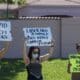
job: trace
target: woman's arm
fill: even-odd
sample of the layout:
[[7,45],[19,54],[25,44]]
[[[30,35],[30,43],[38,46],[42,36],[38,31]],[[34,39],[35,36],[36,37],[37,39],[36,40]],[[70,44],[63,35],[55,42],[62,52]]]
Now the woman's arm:
[[2,48],[2,50],[0,50],[0,60],[2,58],[7,51],[9,47],[9,42],[6,42],[5,44],[5,48]]
[[40,58],[41,62],[44,61],[48,60],[53,53],[54,47],[54,43],[52,42],[51,46],[49,48],[49,53],[45,54],[46,55],[40,56]]
[[30,62],[28,57],[26,53],[26,43],[24,42],[23,54],[23,58],[25,65],[28,65],[29,63]]

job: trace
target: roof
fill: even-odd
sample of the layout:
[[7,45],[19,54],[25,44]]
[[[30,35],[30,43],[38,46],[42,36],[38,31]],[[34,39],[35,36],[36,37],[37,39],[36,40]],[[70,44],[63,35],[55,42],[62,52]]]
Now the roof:
[[0,10],[6,10],[7,8],[11,10],[14,10],[18,8],[18,5],[14,4],[7,4],[9,5],[5,4],[0,4]]
[[53,6],[58,5],[80,5],[80,0],[27,0],[27,4],[32,5],[55,5]]

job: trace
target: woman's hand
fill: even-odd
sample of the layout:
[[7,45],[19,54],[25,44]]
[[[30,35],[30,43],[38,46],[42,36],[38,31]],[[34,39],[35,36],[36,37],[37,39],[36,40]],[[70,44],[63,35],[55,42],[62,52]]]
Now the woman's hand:
[[27,55],[26,58],[26,63],[27,65],[30,64],[30,61]]
[[51,46],[49,46],[49,53],[45,54],[46,55],[40,56],[40,58],[41,62],[49,59],[50,57],[54,52],[54,45],[55,41],[52,40],[51,42]]
[[55,43],[55,41],[53,39],[51,42],[51,47],[54,47]]
[[30,62],[30,61],[27,55],[26,50],[26,42],[24,42],[24,44],[23,55],[24,62],[27,66]]

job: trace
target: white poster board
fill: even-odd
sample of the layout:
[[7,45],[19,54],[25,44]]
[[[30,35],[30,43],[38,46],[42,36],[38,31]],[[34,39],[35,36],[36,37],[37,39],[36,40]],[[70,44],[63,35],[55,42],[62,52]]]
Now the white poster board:
[[11,30],[11,23],[8,21],[0,21],[0,41],[12,41]]
[[35,27],[31,28],[23,28],[25,39],[26,37],[26,45],[29,46],[51,46],[51,44],[52,36],[50,27]]

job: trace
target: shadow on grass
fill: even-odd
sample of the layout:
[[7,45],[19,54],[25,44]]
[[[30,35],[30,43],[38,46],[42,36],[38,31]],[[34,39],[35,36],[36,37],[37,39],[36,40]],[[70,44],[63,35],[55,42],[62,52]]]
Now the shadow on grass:
[[4,59],[0,61],[0,80],[9,80],[13,79],[16,75],[17,73],[22,72],[25,70],[25,66],[24,65],[23,60],[19,59]]

